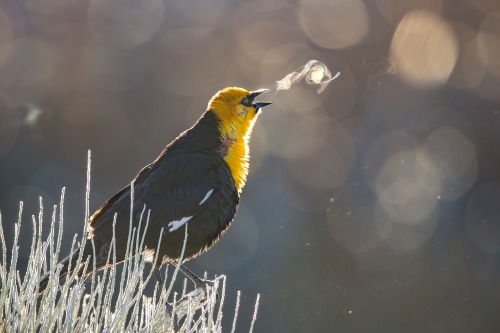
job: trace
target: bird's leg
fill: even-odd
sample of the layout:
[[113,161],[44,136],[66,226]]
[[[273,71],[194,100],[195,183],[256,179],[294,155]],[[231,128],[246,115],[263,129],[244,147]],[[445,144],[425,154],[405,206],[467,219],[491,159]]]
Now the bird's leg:
[[161,274],[160,268],[159,267],[155,267],[154,270],[155,277],[157,281],[160,285],[161,286],[163,287],[163,280]]
[[[173,307],[167,300],[166,304],[167,302],[166,308],[167,306],[167,312],[171,315],[174,332],[178,332],[179,330],[178,324],[175,317],[175,313],[173,311]],[[163,288],[163,279],[161,274],[160,267],[155,267],[154,270],[155,277],[161,288]]]
[[180,265],[179,269],[181,270],[183,274],[187,276],[195,285],[196,289],[202,289],[206,290],[208,285],[209,287],[213,286],[213,282],[202,279],[186,267],[184,265]]

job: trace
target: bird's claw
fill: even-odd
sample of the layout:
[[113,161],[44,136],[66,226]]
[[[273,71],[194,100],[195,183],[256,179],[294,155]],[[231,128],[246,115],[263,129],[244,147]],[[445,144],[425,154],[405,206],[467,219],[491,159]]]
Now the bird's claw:
[[208,296],[211,289],[214,294],[215,292],[215,298],[216,302],[219,298],[219,297],[217,289],[217,285],[215,281],[214,280],[200,279],[201,280],[195,282],[195,286],[197,290],[198,289],[202,290],[205,294],[205,299],[208,299]]

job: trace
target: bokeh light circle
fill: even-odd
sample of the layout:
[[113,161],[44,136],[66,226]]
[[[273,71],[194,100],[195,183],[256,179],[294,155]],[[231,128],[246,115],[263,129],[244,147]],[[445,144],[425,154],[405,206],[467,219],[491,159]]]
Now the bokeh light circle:
[[500,78],[500,56],[499,58],[500,50],[500,16],[497,14],[488,14],[483,20],[478,35],[477,44],[482,60],[487,68],[487,71],[498,79]]
[[364,171],[367,178],[376,189],[377,178],[381,169],[389,158],[394,154],[409,148],[416,147],[417,145],[417,140],[407,132],[402,130],[397,130],[382,134],[371,141],[368,149],[364,156],[365,156],[364,167]]
[[262,56],[261,52],[267,52],[269,49],[278,45],[296,40],[296,34],[297,32],[293,25],[275,21],[261,21],[256,24],[253,20],[238,28],[239,30],[236,36],[239,46],[243,52],[260,60]]
[[300,23],[304,32],[313,42],[322,47],[334,49],[343,49],[354,45],[360,43],[367,33],[369,25],[369,17],[365,6],[363,2],[359,0],[351,0],[347,1],[339,0],[303,0],[300,2],[299,13]]
[[448,85],[456,88],[467,89],[477,87],[483,78],[486,72],[486,66],[482,55],[480,51],[478,36],[477,32],[467,25],[461,22],[453,22],[453,28],[457,37],[458,37],[460,50],[458,59],[454,69],[448,81]]
[[430,133],[421,145],[417,153],[417,172],[421,178],[427,178],[433,174],[442,185],[440,189],[435,188],[431,191],[436,196],[446,199],[456,199],[466,192],[474,182],[477,169],[477,157],[475,147],[469,138],[456,128],[449,126],[442,126]]
[[417,10],[423,10],[436,13],[441,13],[443,5],[442,0],[420,0],[416,1],[412,0],[374,0],[375,3],[379,11],[385,19],[386,21],[395,26],[397,26],[400,21],[407,13]]
[[416,11],[406,14],[399,24],[393,37],[391,45],[391,54],[396,64],[399,73],[406,81],[417,86],[427,87],[439,85],[445,83],[450,75],[455,65],[458,55],[458,44],[452,29],[440,17],[433,13],[424,11]]
[[413,150],[407,150],[396,153],[387,159],[379,173],[376,182],[376,190],[380,205],[391,219],[399,223],[411,225],[418,224],[426,220],[436,209],[437,199],[430,194],[425,186],[421,183],[416,171],[416,152]]
[[109,0],[92,0],[89,6],[88,20],[93,42],[111,48],[125,48],[137,46],[149,40],[157,31],[163,19],[164,5],[162,0],[141,0],[140,5],[135,1]]
[[381,239],[388,245],[395,250],[403,252],[413,251],[423,246],[434,233],[438,222],[438,214],[437,210],[431,211],[429,215],[415,224],[401,223],[407,221],[399,220],[394,220],[387,212],[387,208],[379,204],[375,206],[374,218],[378,233]]

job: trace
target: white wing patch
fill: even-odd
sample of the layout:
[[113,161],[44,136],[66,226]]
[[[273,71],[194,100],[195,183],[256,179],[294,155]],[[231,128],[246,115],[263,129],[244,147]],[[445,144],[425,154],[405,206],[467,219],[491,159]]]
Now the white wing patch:
[[201,205],[205,202],[206,202],[213,192],[213,189],[210,189],[206,194],[199,204],[200,205]]
[[[175,220],[168,223],[168,231],[171,232],[175,231],[189,221],[193,216],[186,216],[188,217],[184,217],[179,220]],[[200,201],[199,205],[201,205],[209,199],[213,192],[213,189],[210,189],[205,195],[203,199]]]
[[175,220],[168,223],[169,230],[167,231],[172,232],[176,230],[190,220],[193,216],[187,216],[189,217],[184,217],[179,220]]

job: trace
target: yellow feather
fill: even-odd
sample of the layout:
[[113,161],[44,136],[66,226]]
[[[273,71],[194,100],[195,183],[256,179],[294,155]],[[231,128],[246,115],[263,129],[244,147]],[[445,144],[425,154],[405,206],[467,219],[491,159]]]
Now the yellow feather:
[[224,140],[228,139],[231,143],[224,158],[230,169],[234,179],[238,191],[240,194],[245,184],[249,168],[249,160],[250,156],[249,151],[248,141],[257,117],[257,111],[254,106],[246,107],[240,103],[242,99],[251,93],[245,89],[232,87],[224,89],[216,94],[209,103],[209,109],[213,110],[218,116],[220,121],[219,129],[222,137]]
[[248,145],[245,141],[247,140],[236,140],[233,144],[228,150],[227,154],[224,158],[230,169],[234,179],[238,191],[240,194],[242,189],[245,184],[249,168],[249,152]]

